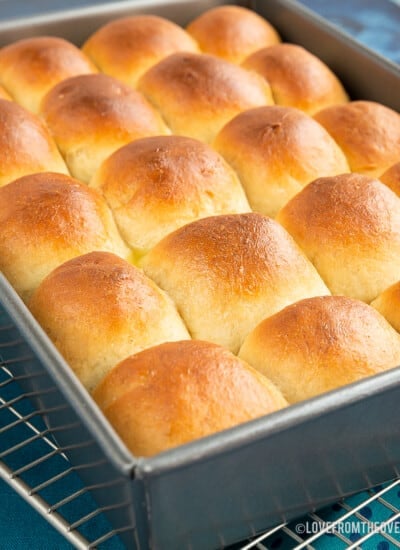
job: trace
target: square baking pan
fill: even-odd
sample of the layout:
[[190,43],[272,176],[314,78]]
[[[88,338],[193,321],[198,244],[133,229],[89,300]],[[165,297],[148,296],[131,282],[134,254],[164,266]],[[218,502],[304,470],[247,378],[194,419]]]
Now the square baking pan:
[[[209,549],[223,547],[327,504],[347,495],[396,477],[400,463],[400,368],[394,369],[237,427],[146,459],[133,457],[114,432],[93,401],[3,276],[0,273],[0,359],[18,375],[24,391],[32,394],[35,406],[42,411],[48,429],[71,461],[101,507],[108,510],[108,517],[128,548],[181,549]],[[298,4],[287,0],[266,0],[248,5],[266,17],[278,30],[285,40],[301,44],[327,62],[343,82],[353,99],[371,99],[400,110],[400,68],[360,45]],[[127,1],[49,12],[26,18],[14,17],[0,22],[0,45],[28,36],[48,34],[64,37],[79,45],[97,28],[113,18],[135,13],[155,13],[183,25],[208,8],[223,3],[211,0],[166,2],[165,1]]]

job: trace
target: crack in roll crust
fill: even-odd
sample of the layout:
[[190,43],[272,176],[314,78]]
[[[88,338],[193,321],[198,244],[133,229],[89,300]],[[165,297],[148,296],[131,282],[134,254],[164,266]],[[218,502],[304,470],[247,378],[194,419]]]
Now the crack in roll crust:
[[129,85],[136,86],[138,80],[143,73],[147,71],[150,67],[169,55],[179,51],[198,52],[198,46],[188,33],[171,21],[157,16],[147,15],[143,15],[117,19],[108,23],[96,31],[85,43],[82,48],[83,50],[103,72],[115,77]]
[[286,402],[271,382],[222,347],[201,340],[161,344],[130,357],[112,369],[94,392],[94,398],[133,454],[137,456],[149,456],[278,410],[286,406]]
[[235,173],[219,154],[203,143],[190,138],[175,136],[157,136],[134,141],[116,152],[105,161],[91,182],[91,186],[100,189],[113,211],[116,221],[123,236],[130,246],[140,252],[147,251],[169,233],[191,221],[211,215],[246,212],[250,210],[244,191]]
[[302,298],[329,293],[320,277],[289,235],[280,225],[271,219],[254,213],[215,216],[192,222],[164,238],[141,262],[145,272],[150,277],[173,298],[193,337],[210,341],[223,345],[232,351],[237,352],[244,338],[260,320],[289,304]]
[[294,108],[275,106],[267,106],[249,110],[238,115],[225,126],[215,139],[214,147],[236,171],[246,192],[250,205],[254,210],[273,217],[285,203],[316,177],[334,175],[349,171],[347,162],[342,152],[324,128],[304,113]]
[[5,186],[0,189],[0,268],[23,299],[27,300],[32,292],[50,271],[68,259],[93,250],[109,250],[127,258],[130,252],[123,242],[118,232],[110,210],[102,197],[98,192],[67,176],[54,173],[41,173],[23,177]]
[[362,302],[342,296],[326,296],[302,300],[285,308],[262,322],[248,335],[240,351],[239,356],[270,379],[282,392],[290,404],[301,401],[400,365],[400,336],[374,309]]
[[239,113],[250,108],[273,103],[271,92],[267,83],[258,75],[216,57],[204,54],[176,53],[163,60],[144,74],[138,84],[138,88],[161,113],[174,133],[199,139],[206,142],[211,142],[222,126]]
[[293,237],[310,259],[333,294],[343,294],[369,303],[373,299],[388,286],[398,280],[400,269],[400,199],[382,183],[367,176],[359,174],[344,174],[335,177],[318,179],[311,183],[297,195],[279,212],[277,219]]
[[190,23],[187,27],[187,31],[197,42],[204,53],[212,54],[234,63],[239,63],[256,50],[278,43],[280,38],[277,32],[271,24],[254,12],[240,6],[219,6],[205,12]]
[[33,314],[48,334],[86,388],[91,391],[115,364],[131,354],[166,341],[174,341],[189,338],[187,330],[177,312],[172,300],[138,269],[119,257],[107,252],[92,252],[66,262],[50,273],[36,290],[30,301],[29,306]]

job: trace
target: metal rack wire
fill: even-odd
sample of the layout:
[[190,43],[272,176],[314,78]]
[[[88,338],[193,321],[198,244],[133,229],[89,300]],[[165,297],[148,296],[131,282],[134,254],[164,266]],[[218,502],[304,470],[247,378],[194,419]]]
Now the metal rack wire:
[[[57,446],[53,437],[55,431],[47,428],[42,418],[49,410],[33,408],[31,401],[34,393],[22,393],[18,383],[27,375],[18,372],[18,365],[12,361],[3,361],[0,367],[0,432],[2,444],[7,440],[7,446],[0,449],[0,476],[74,546],[79,549],[122,549],[123,545],[118,536],[122,531],[134,529],[130,524],[117,530],[113,529],[104,515],[105,509],[97,506],[90,493],[104,487],[108,482],[90,486],[83,486],[79,478],[79,467],[72,467],[65,454],[70,449]],[[282,524],[251,540],[234,546],[231,550],[303,549],[326,548],[335,538],[335,548],[340,544],[348,550],[364,547],[367,542],[381,541],[381,548],[400,548],[400,511],[392,495],[400,496],[400,479],[384,486],[373,489],[358,496],[358,503],[350,498],[317,513],[312,513],[298,521],[286,525]],[[385,513],[380,515],[385,519],[378,524],[371,521],[366,511],[371,503],[378,504]],[[90,469],[99,465],[93,463],[82,466]],[[2,348],[16,342],[0,343]],[[351,530],[355,524],[359,526],[355,534]],[[42,479],[38,484],[38,472]],[[332,520],[332,509],[336,517]]]
[[[79,476],[79,470],[86,468],[98,468],[104,459],[77,467],[70,464],[65,454],[73,447],[61,447],[56,444],[57,430],[70,430],[75,427],[71,425],[50,429],[44,424],[43,417],[56,409],[34,408],[30,400],[36,396],[34,392],[22,393],[19,384],[27,375],[20,371],[19,366],[27,357],[16,360],[5,360],[0,365],[0,477],[7,483],[55,528],[74,546],[79,549],[96,548],[124,548],[117,535],[123,531],[133,529],[131,524],[117,530],[113,529],[105,517],[106,508],[99,508],[91,496],[91,492],[103,489],[114,482],[109,480],[88,486],[83,486]],[[0,355],[5,348],[19,344],[14,341],[0,343]],[[56,406],[60,412],[67,405],[61,404]],[[120,503],[114,507],[124,507],[127,503]],[[86,443],[78,443],[81,448]],[[86,445],[93,444],[89,440]],[[54,391],[49,387],[48,392]],[[77,517],[77,511],[81,512]]]

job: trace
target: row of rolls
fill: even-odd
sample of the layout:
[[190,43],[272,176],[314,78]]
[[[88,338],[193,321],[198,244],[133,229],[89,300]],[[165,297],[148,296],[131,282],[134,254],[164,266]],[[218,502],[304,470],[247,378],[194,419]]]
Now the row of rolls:
[[209,9],[184,29],[165,19],[147,14],[108,22],[90,37],[81,49],[57,37],[28,38],[0,49],[0,227],[0,268],[130,449],[136,456],[149,456],[271,412],[363,378],[400,365],[400,114],[372,101],[350,101],[340,81],[324,63],[298,45],[282,43],[276,30],[257,14],[234,5]]

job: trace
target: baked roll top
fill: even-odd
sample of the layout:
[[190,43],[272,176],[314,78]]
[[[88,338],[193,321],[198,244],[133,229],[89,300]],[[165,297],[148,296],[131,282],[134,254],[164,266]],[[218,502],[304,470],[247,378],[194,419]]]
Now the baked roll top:
[[208,340],[226,347],[236,353],[245,337],[261,320],[289,304],[302,298],[329,293],[321,278],[290,236],[279,224],[271,219],[255,213],[213,216],[193,222],[175,231],[156,245],[142,261],[143,271],[173,298],[193,338]]

